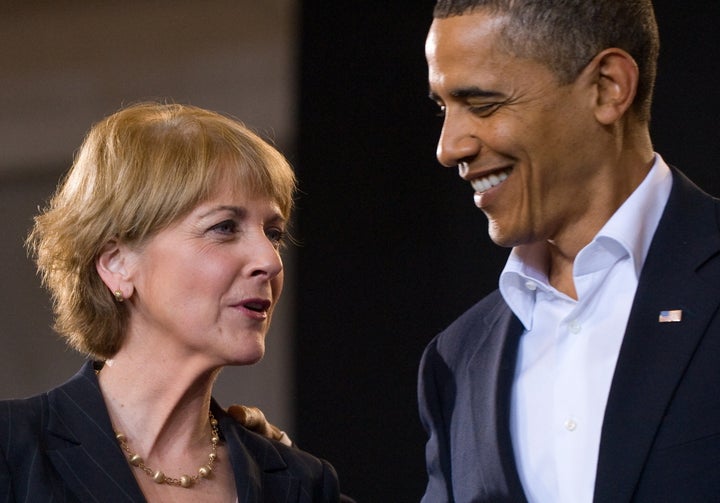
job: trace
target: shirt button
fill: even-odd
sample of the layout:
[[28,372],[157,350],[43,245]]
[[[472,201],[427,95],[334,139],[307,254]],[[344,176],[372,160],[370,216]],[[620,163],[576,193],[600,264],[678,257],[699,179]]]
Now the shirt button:
[[525,282],[525,287],[530,291],[535,291],[537,288],[537,284],[534,282],[529,280]]
[[564,426],[566,430],[571,432],[575,431],[577,427],[577,424],[573,419],[569,419],[565,421]]
[[572,320],[568,325],[568,329],[571,333],[576,334],[578,334],[581,330],[581,324],[576,320]]

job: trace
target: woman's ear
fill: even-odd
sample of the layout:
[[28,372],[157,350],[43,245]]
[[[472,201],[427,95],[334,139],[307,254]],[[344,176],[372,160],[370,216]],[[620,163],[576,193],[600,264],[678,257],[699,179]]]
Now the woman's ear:
[[597,99],[595,105],[595,117],[602,125],[610,125],[620,120],[632,106],[636,95],[639,78],[639,70],[637,64],[632,56],[624,50],[616,48],[609,48],[597,54],[588,67],[593,67],[596,74]]
[[116,240],[111,240],[103,246],[95,261],[96,269],[100,277],[119,303],[128,298],[132,295],[134,288],[130,279],[129,268],[130,261],[129,256],[130,252],[127,247],[121,244]]

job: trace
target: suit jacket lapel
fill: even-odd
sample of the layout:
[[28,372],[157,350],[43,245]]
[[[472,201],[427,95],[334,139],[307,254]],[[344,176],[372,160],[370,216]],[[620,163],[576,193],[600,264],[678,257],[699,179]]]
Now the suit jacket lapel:
[[[699,190],[679,172],[674,171],[674,186],[642,271],[608,399],[602,431],[595,490],[595,503],[630,501],[665,410],[679,381],[720,301],[720,288],[703,280],[697,268],[720,250],[715,203],[708,197],[701,197]],[[682,309],[682,322],[659,323],[659,311]]]
[[519,340],[523,332],[523,326],[504,302],[499,302],[486,318],[488,326],[482,328],[482,333],[491,334],[471,358],[469,368],[470,376],[469,385],[477,388],[472,394],[472,410],[471,417],[483,417],[492,424],[473,424],[473,429],[478,437],[476,444],[478,451],[478,470],[487,495],[498,499],[500,494],[509,498],[501,500],[522,503],[526,501],[516,466],[510,431],[510,406]]
[[58,473],[79,501],[116,502],[146,502],[117,443],[107,411],[98,386],[92,363],[88,362],[70,381],[48,393],[48,424],[45,439],[48,456]]
[[[79,501],[108,503],[123,502],[142,503],[146,501],[116,440],[103,398],[99,389],[92,362],[88,362],[71,380],[48,393],[48,416],[45,440],[48,457],[66,485]],[[287,465],[273,445],[242,428],[213,401],[212,410],[219,423],[221,433],[228,445],[239,499],[242,503],[281,502],[294,503],[300,498],[300,484],[298,479],[288,474]]]
[[263,502],[284,503],[293,503],[299,501],[300,495],[300,481],[289,474],[287,464],[273,445],[265,439],[259,437],[238,425],[214,400],[212,406],[213,413],[218,420],[222,436],[227,443],[235,478],[237,492],[239,500],[244,503],[259,503]]

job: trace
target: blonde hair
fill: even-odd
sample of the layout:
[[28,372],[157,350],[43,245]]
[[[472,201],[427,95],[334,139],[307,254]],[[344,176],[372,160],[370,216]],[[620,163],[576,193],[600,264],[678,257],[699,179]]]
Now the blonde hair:
[[36,260],[39,274],[52,295],[56,330],[77,350],[95,357],[110,358],[121,346],[127,314],[123,304],[117,303],[95,269],[95,260],[103,246],[112,239],[131,244],[139,244],[174,221],[211,196],[214,189],[229,178],[239,187],[253,195],[268,197],[276,203],[287,220],[292,208],[296,182],[292,169],[280,153],[238,121],[214,112],[191,106],[175,104],[140,103],[121,110],[93,126],[76,155],[73,165],[45,209],[37,217],[26,244]]

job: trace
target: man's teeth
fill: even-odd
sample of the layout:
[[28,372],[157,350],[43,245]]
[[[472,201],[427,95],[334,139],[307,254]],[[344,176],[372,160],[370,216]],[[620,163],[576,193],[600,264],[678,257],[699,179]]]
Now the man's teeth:
[[502,171],[500,172],[491,174],[485,177],[481,178],[472,179],[471,184],[474,190],[479,193],[483,192],[493,187],[498,185],[508,178],[510,172],[506,171]]

